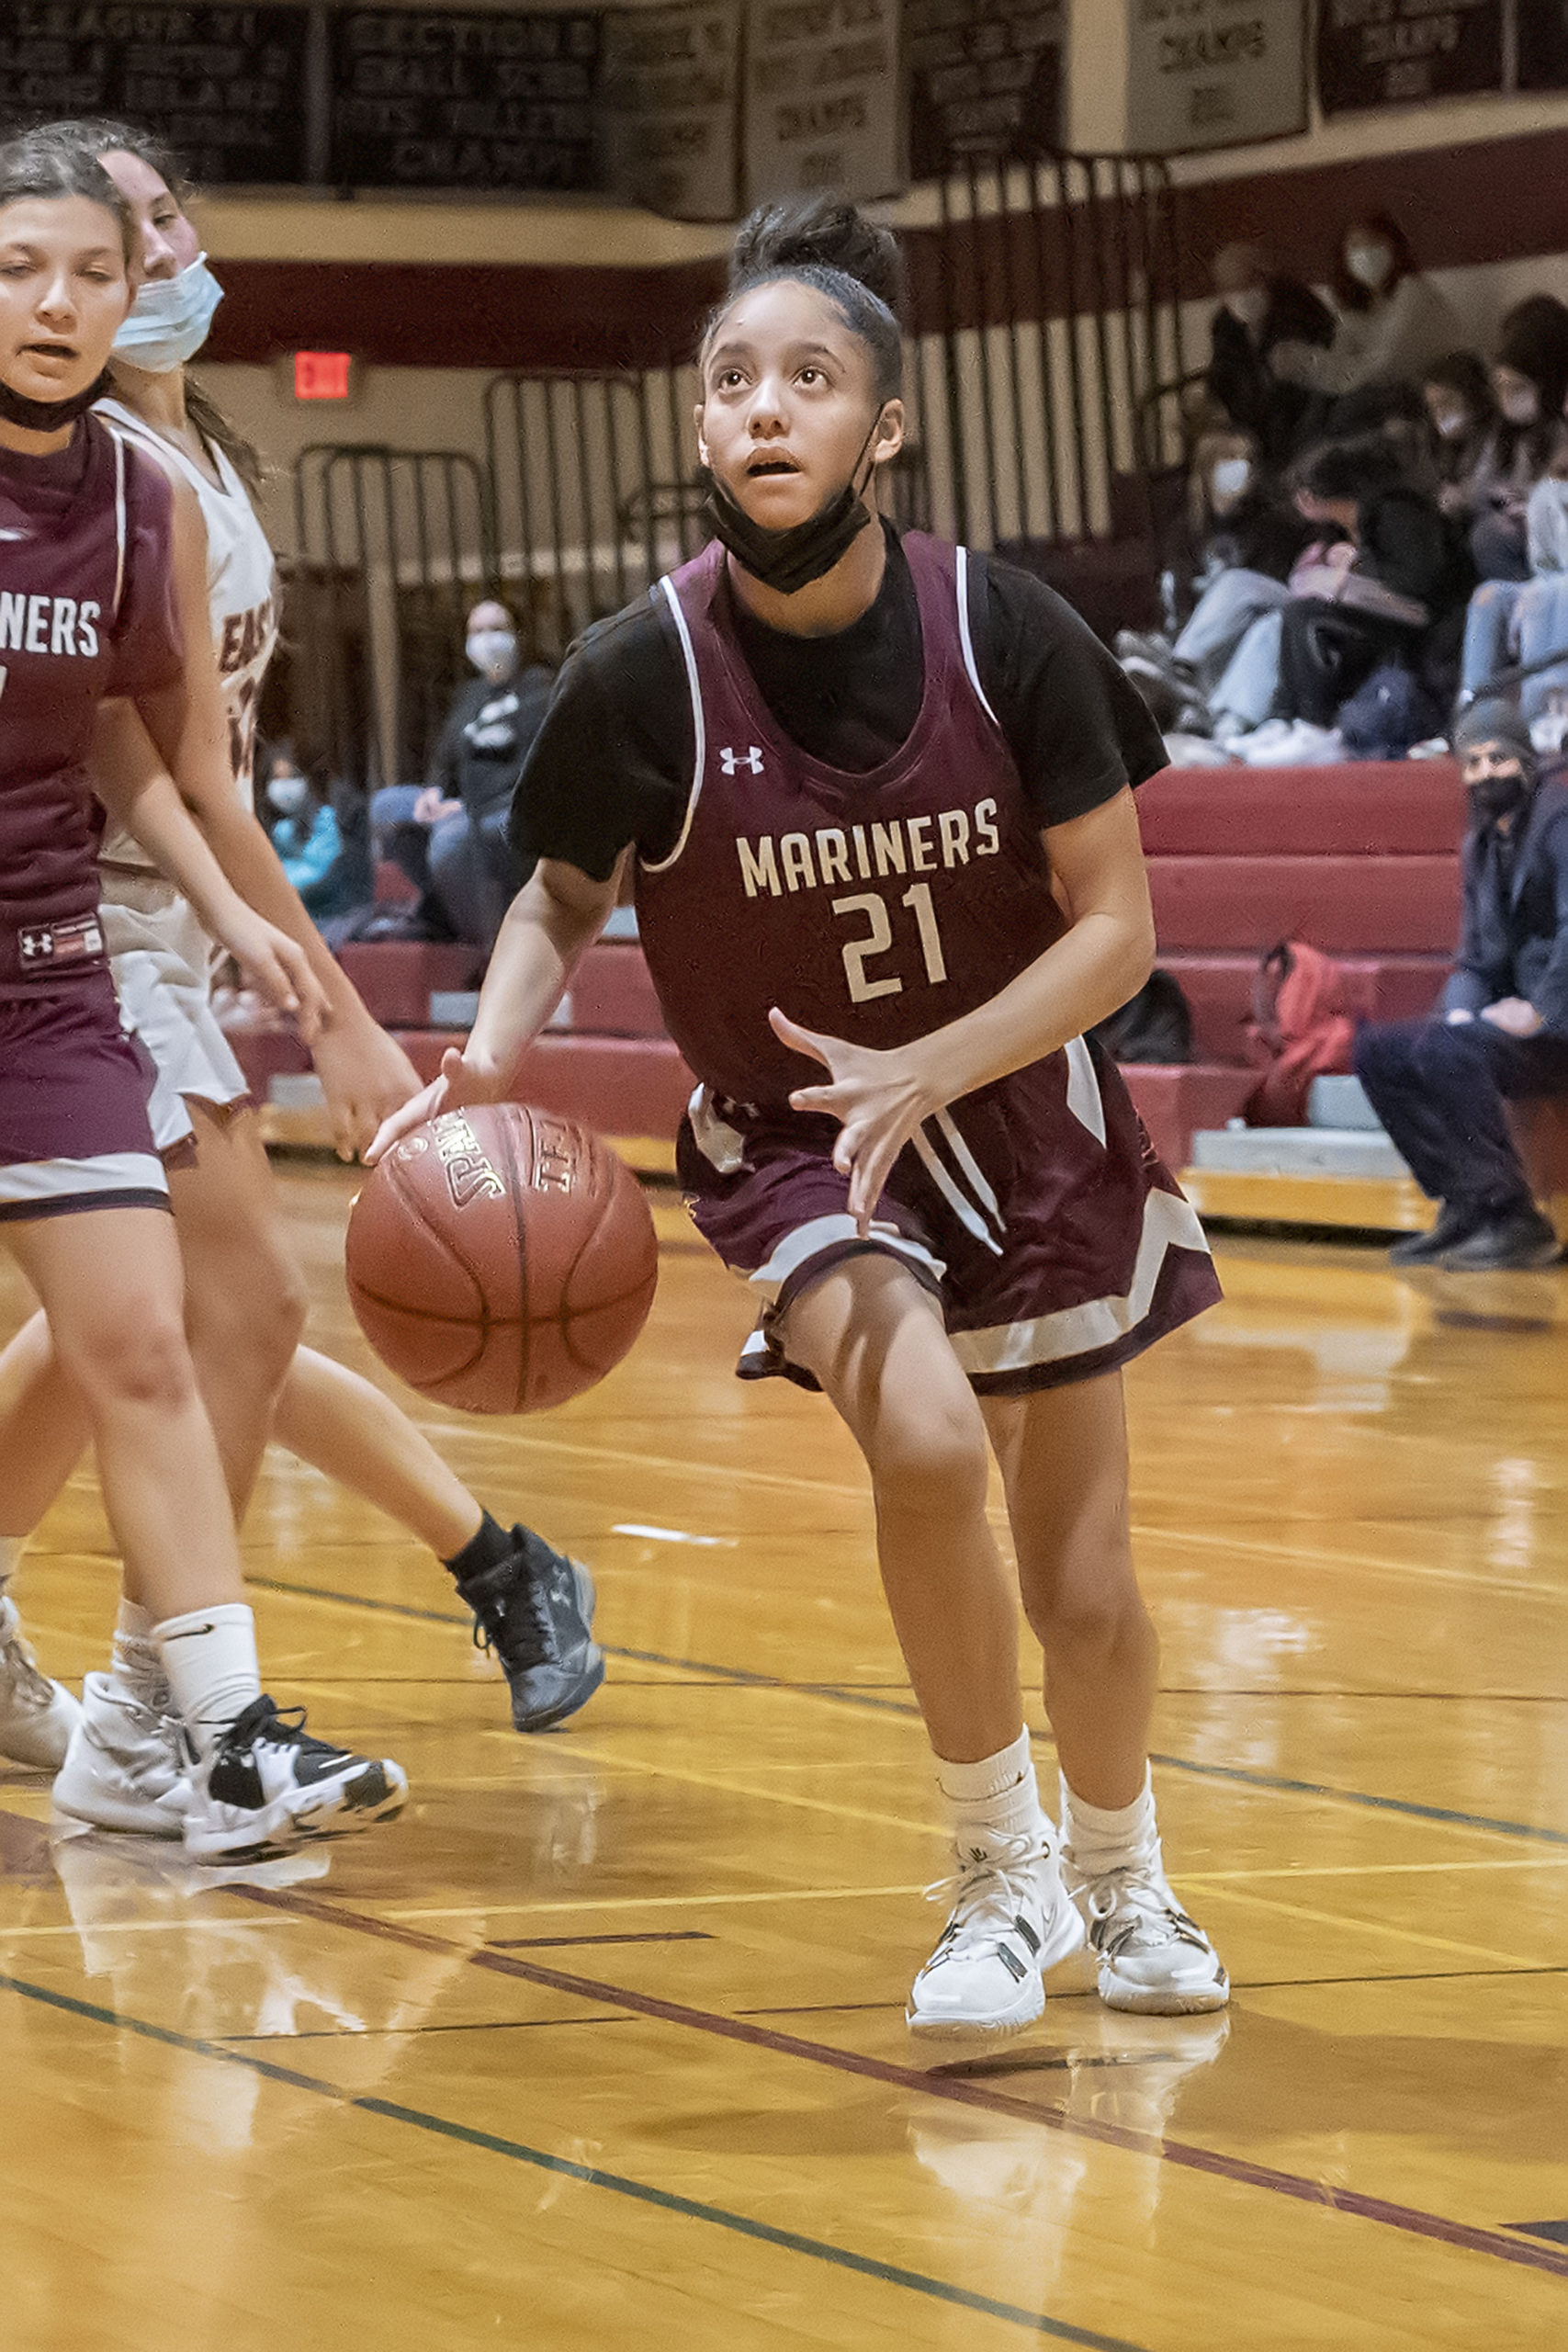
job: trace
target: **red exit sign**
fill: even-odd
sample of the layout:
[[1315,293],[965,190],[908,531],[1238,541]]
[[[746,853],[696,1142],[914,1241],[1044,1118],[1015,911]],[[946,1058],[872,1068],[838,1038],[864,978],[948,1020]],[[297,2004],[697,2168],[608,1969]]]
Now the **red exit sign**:
[[351,395],[352,356],[344,352],[299,351],[293,355],[293,387],[295,399],[300,401],[346,401]]

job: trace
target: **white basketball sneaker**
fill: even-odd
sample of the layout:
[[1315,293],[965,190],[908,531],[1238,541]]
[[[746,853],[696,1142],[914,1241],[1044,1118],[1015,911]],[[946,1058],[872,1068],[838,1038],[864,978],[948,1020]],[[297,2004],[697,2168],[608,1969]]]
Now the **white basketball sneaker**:
[[390,1759],[369,1759],[331,1746],[306,1732],[302,1709],[283,1715],[265,1693],[249,1705],[190,1772],[191,1800],[182,1826],[186,1851],[207,1861],[264,1858],[318,1838],[367,1829],[400,1812],[407,1795],[407,1775]]
[[0,1595],[0,1758],[34,1769],[54,1771],[61,1766],[80,1712],[77,1701],[64,1687],[43,1675],[21,1633],[17,1606],[7,1597]]
[[51,1793],[56,1814],[102,1829],[166,1839],[181,1839],[191,1791],[178,1720],[118,1688],[107,1673],[91,1673],[85,1678],[83,1708]]
[[1064,1888],[1048,1837],[1041,1834],[1006,1834],[977,1828],[964,1831],[956,1876],[928,1890],[931,1900],[956,1894],[948,1925],[913,1985],[906,2016],[911,2033],[926,2038],[1004,2037],[1020,2031],[1041,2017],[1044,2005],[1043,1973],[1077,1951],[1084,1941],[1084,1923]]
[[1181,1908],[1164,1874],[1160,1840],[1156,1833],[1122,1865],[1091,1873],[1076,1867],[1070,1847],[1063,1848],[1063,1882],[1078,1913],[1097,1961],[1100,1996],[1113,2010],[1171,2016],[1209,2012],[1225,2007],[1229,1998],[1229,1978],[1206,1934]]

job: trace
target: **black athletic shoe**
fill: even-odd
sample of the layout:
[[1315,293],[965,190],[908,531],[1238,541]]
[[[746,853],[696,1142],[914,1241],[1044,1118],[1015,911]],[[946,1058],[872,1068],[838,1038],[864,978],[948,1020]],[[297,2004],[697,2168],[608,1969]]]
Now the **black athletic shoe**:
[[284,1851],[314,1838],[363,1830],[399,1813],[407,1796],[407,1780],[400,1767],[389,1759],[367,1759],[318,1739],[305,1731],[303,1709],[281,1714],[271,1698],[264,1693],[250,1704],[191,1770],[189,1804],[182,1824],[186,1849],[199,1860],[230,1860]]
[[604,1655],[591,1634],[596,1591],[588,1570],[555,1551],[537,1535],[520,1525],[513,1530],[513,1548],[499,1564],[457,1581],[459,1595],[475,1614],[475,1645],[496,1654],[510,1685],[513,1725],[522,1734],[546,1730],[566,1720],[585,1703],[604,1679]]
[[1523,1206],[1489,1218],[1443,1254],[1440,1263],[1445,1271],[1537,1270],[1555,1263],[1561,1253],[1556,1233],[1550,1221],[1532,1206]]
[[1486,1210],[1472,1204],[1446,1202],[1440,1204],[1438,1216],[1429,1231],[1409,1236],[1393,1246],[1387,1253],[1391,1265],[1432,1264],[1456,1245],[1466,1238],[1486,1221]]

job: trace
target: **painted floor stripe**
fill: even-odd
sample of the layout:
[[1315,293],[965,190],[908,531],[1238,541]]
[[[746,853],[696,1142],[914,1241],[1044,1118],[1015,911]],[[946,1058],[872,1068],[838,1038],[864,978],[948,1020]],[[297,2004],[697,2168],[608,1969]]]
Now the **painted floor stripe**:
[[329,1925],[434,1953],[459,1953],[467,1964],[682,2028],[911,2092],[995,2111],[1078,2138],[1391,2228],[1404,2233],[1568,2278],[1568,2254],[1510,2237],[1503,2230],[1473,2224],[1198,2145],[1013,2098],[976,2084],[778,2031],[733,2014],[707,2010],[518,1959],[491,1949],[468,1947],[292,1890],[235,1886],[237,1897],[268,1908],[304,1914]]
[[[1167,1753],[1151,1752],[1153,1764],[1190,1776],[1279,1792],[1307,1796],[1412,1818],[1568,1849],[1568,1832],[1408,1800],[1240,1768],[1207,1763]],[[606,1656],[660,1667],[739,1687],[775,1690],[821,1698],[834,1703],[919,1720],[919,1710],[912,1702],[885,1698],[829,1683],[800,1682],[742,1668],[604,1644]],[[465,1615],[253,1575],[246,1580],[262,1589],[422,1622],[467,1627],[471,1621]]]
[[335,2105],[389,2120],[597,2188],[889,2285],[1010,2324],[1043,2337],[1097,2352],[1145,2352],[1128,2340],[1077,2326],[864,2255],[429,2113],[377,2097],[350,2095],[333,2084],[236,2048],[190,2036],[0,1973],[0,1987],[66,2014],[109,2026],[186,2053],[239,2065],[281,2086],[326,2098]]

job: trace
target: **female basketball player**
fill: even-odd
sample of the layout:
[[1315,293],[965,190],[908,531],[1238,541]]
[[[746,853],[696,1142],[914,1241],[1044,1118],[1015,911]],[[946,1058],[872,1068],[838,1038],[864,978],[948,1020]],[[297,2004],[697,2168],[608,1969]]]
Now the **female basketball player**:
[[[185,1265],[189,1343],[238,1513],[248,1501],[268,1434],[402,1521],[446,1560],[509,1677],[516,1727],[539,1730],[576,1711],[603,1679],[603,1656],[591,1638],[592,1581],[526,1529],[502,1530],[388,1398],[347,1368],[297,1346],[305,1302],[244,1079],[209,1005],[210,947],[191,909],[121,830],[105,843],[102,921],[123,1010],[158,1071],[151,1114],[164,1153]],[[192,805],[275,913],[310,944],[335,1015],[313,1049],[346,1147],[366,1141],[382,1108],[414,1083],[406,1057],[377,1029],[292,899],[250,812],[256,697],[276,638],[273,557],[246,492],[255,462],[205,396],[186,381],[184,363],[205,335],[220,295],[172,183],[173,161],[157,142],[122,124],[87,123],[54,127],[99,157],[130,205],[140,233],[143,286],[115,343],[112,393],[99,412],[170,475],[206,528],[205,596],[223,686],[225,757],[203,770]],[[55,1789],[61,1808],[103,1826],[177,1835],[183,1781],[162,1721],[162,1676],[133,1593],[118,1631],[114,1675],[87,1679],[85,1724]],[[0,1357],[0,1589],[21,1540],[51,1504],[86,1440],[82,1408],[52,1356],[41,1316]],[[25,1760],[61,1763],[75,1709],[62,1690],[41,1680],[17,1643],[0,1664],[0,1754],[21,1750]],[[128,713],[99,732],[98,760],[127,778],[156,769],[155,753]]]
[[[496,1098],[634,865],[641,935],[671,1031],[703,1082],[681,1139],[681,1174],[702,1233],[767,1304],[739,1368],[822,1387],[862,1445],[874,1483],[881,1571],[954,1826],[956,1903],[908,2005],[919,2033],[1010,2033],[1040,2014],[1043,1970],[1091,1939],[1107,2002],[1163,2014],[1223,2007],[1226,1974],[1165,1881],[1145,1752],[1157,1649],[1130,1561],[1122,1364],[1218,1295],[1199,1222],[1149,1149],[1116,1071],[1082,1037],[1146,977],[1153,933],[1131,788],[1160,764],[1160,745],[1087,628],[1044,587],[1005,566],[879,522],[876,479],[903,437],[895,247],[851,210],[821,202],[753,216],[700,351],[699,450],[712,476],[715,541],[642,604],[590,631],[569,662],[517,796],[517,821],[542,864],[509,914],[468,1048],[379,1135],[369,1157],[437,1106]],[[1061,1851],[1041,1806],[1020,1707],[1015,1600],[986,1521],[987,1437],[1001,1465],[1026,1611],[1045,1651],[1045,1695],[1063,1776]]]
[[[182,1324],[182,1276],[163,1173],[148,1126],[142,1064],[121,1030],[97,912],[96,825],[86,760],[105,698],[126,697],[180,772],[199,718],[202,669],[186,677],[172,582],[190,552],[164,477],[89,412],[134,288],[135,227],[114,185],[86,153],[37,132],[0,147],[0,1233],[44,1305],[62,1366],[79,1391],[96,1445],[107,1509],[182,1722],[191,1766],[182,1829],[188,1849],[209,1859],[370,1823],[398,1811],[407,1789],[400,1769],[330,1747],[282,1718],[260,1689],[254,1634],[219,1453],[197,1389]],[[103,786],[130,814],[141,794]]]

